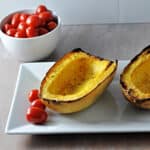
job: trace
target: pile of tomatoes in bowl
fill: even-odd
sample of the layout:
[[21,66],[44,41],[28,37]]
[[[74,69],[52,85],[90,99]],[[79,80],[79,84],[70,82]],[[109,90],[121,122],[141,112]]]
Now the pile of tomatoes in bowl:
[[58,23],[57,17],[54,16],[51,10],[48,10],[46,6],[44,5],[40,5],[36,8],[35,12],[31,13],[22,13],[24,12],[18,13],[14,13],[8,22],[4,24],[3,28],[3,32],[9,36],[15,37],[18,38],[30,38],[42,35],[47,33],[51,31],[56,28],[56,27]]

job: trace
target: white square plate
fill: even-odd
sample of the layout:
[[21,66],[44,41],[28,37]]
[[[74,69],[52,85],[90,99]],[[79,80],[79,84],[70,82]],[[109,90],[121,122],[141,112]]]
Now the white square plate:
[[27,99],[27,94],[31,89],[35,88],[39,88],[40,82],[50,66],[52,66],[53,62],[43,63],[30,63],[22,64],[19,71],[18,78],[14,95],[12,102],[11,108],[9,114],[5,132],[9,134],[45,134],[68,133],[101,133],[134,132],[146,132],[150,131],[150,111],[142,110],[135,108],[129,104],[124,98],[121,92],[119,84],[119,76],[121,72],[124,67],[129,61],[119,61],[119,64],[116,75],[113,81],[109,86],[102,96],[98,98],[97,102],[87,109],[83,111],[69,115],[63,115],[55,113],[51,113],[48,109],[49,117],[47,123],[43,125],[35,125],[31,124],[26,121],[25,116],[29,103]]

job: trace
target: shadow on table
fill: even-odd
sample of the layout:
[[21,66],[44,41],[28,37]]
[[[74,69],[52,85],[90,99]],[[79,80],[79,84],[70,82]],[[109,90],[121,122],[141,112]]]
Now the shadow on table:
[[63,150],[63,149],[67,150],[74,149],[101,149],[112,148],[113,145],[115,148],[122,149],[122,148],[127,149],[132,149],[132,148],[136,149],[136,148],[140,149],[144,149],[149,148],[149,144],[150,134],[143,133],[137,134],[138,133],[130,134],[126,134],[128,133],[124,134],[75,134],[63,135],[65,134],[59,135],[37,135],[29,136],[25,144],[26,148],[31,149],[55,149],[59,150],[59,149]]

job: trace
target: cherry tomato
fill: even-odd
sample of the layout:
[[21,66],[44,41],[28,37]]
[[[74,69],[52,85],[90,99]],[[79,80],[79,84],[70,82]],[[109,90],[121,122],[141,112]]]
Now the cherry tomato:
[[20,21],[21,21],[25,22],[29,15],[30,14],[25,13],[21,13],[23,14],[20,14]]
[[44,11],[43,13],[42,11],[39,15],[39,19],[40,18],[45,21],[47,22],[53,19],[53,16],[51,11]]
[[38,25],[42,27],[46,26],[46,21],[41,18],[39,18],[40,20],[40,25]]
[[35,100],[39,98],[39,90],[37,89],[32,89],[28,94],[28,98],[29,102],[33,102]]
[[36,14],[38,14],[42,12],[47,11],[47,9],[45,5],[39,5],[36,10]]
[[14,27],[16,28],[18,25],[20,21],[20,15],[21,14],[17,13],[15,14],[14,14],[12,18],[11,23],[13,26]]
[[26,33],[24,31],[20,30],[18,30],[15,34],[14,36],[18,38],[25,38],[26,37]]
[[45,110],[46,107],[43,103],[41,99],[38,99],[34,100],[31,104],[31,106],[40,108],[44,110]]
[[37,29],[32,27],[33,26],[30,26],[26,28],[26,33],[27,37],[33,37],[38,36],[38,30]]
[[20,22],[18,25],[17,29],[22,31],[25,32],[26,32],[26,30],[27,26],[25,22]]
[[34,124],[42,124],[46,122],[48,116],[47,111],[46,113],[43,109],[36,107],[32,107],[32,106],[28,108],[26,115],[26,119],[30,122]]
[[3,31],[6,33],[8,29],[13,28],[13,25],[6,23],[3,28]]
[[45,34],[49,32],[46,28],[41,27],[37,30],[39,31],[39,35],[41,35]]
[[38,16],[39,15],[31,15],[26,19],[26,23],[28,26],[37,27],[40,25],[40,20]]
[[52,21],[48,23],[48,29],[50,30],[54,30],[52,29],[56,28],[57,24],[53,21]]
[[14,36],[16,34],[17,30],[15,28],[11,28],[7,30],[6,33],[6,34],[10,36]]

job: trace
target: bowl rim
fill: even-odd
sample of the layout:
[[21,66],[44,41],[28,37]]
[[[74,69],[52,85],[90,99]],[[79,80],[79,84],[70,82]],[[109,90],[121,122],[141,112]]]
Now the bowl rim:
[[20,38],[9,36],[5,33],[2,31],[2,29],[3,25],[2,25],[4,21],[5,20],[11,16],[16,13],[20,13],[18,12],[22,13],[25,12],[23,13],[28,12],[33,12],[36,10],[34,9],[21,9],[23,10],[19,10],[12,12],[8,14],[0,20],[0,39],[1,37],[1,33],[4,37],[5,36],[11,39],[18,40],[25,40],[23,41],[28,40],[35,40],[40,38],[44,38],[42,37],[47,36],[51,34],[60,28],[61,24],[61,21],[60,16],[58,16],[56,12],[52,10],[50,10],[55,17],[57,18],[58,22],[57,26],[56,27],[56,28],[49,32],[45,34],[39,36],[31,37],[24,38]]

